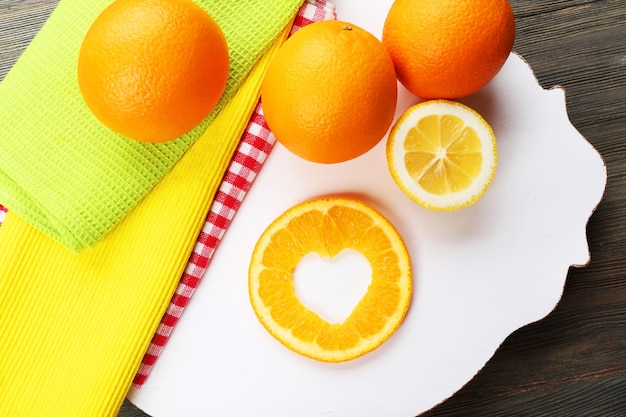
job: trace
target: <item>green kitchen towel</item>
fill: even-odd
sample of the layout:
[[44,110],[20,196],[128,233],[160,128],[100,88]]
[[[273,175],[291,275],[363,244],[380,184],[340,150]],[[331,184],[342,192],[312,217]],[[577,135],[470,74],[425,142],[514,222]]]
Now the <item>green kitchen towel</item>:
[[77,59],[82,39],[94,20],[112,0],[62,0],[48,20],[0,85],[0,202],[31,225],[49,235],[74,253],[93,246],[121,221],[174,165],[234,94],[253,66],[297,12],[303,0],[196,0],[222,27],[228,42],[231,68],[225,93],[213,112],[195,129],[182,137],[163,144],[150,144],[133,141],[113,132],[100,123],[85,105],[78,87],[77,76]]

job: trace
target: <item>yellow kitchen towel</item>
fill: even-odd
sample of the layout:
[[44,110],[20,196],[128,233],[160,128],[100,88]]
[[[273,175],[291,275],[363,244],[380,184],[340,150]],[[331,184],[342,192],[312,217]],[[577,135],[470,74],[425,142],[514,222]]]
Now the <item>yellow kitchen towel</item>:
[[197,4],[214,17],[224,32],[229,47],[230,69],[226,91],[214,111],[195,129],[178,139],[163,144],[145,144],[128,139],[108,129],[97,120],[85,104],[78,87],[77,74],[78,55],[84,36],[95,19],[112,0],[61,0],[48,20],[0,85],[0,203],[77,253],[95,244],[123,218],[171,168],[206,128],[208,124],[235,92],[250,70],[296,13],[303,0],[194,0]]
[[97,245],[78,254],[73,254],[56,241],[24,221],[10,210],[0,229],[0,417],[67,417],[116,416],[153,335],[176,287],[221,179],[259,97],[260,85],[268,64],[290,29],[290,23],[277,41],[258,63],[235,96],[209,126],[204,134],[134,210]]

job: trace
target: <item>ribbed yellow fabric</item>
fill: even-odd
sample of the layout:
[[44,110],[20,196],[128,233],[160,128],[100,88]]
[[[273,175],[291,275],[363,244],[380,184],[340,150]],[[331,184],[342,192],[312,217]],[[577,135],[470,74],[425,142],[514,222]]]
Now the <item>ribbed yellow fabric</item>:
[[113,0],[60,0],[57,7],[0,84],[0,202],[28,222],[53,237],[76,253],[93,246],[115,227],[163,177],[205,130],[208,125],[235,93],[254,65],[297,12],[303,0],[194,0],[218,22],[226,37],[229,50],[229,76],[226,89],[219,102],[208,117],[195,128],[178,139],[157,144],[143,143],[125,138],[100,123],[85,103],[78,86],[77,63],[79,52],[86,33],[93,22]]
[[240,89],[203,135],[136,208],[97,245],[77,256],[9,211],[0,230],[0,417],[71,417],[116,416],[144,354],[175,289],[205,218],[210,204],[259,96],[260,85],[268,64],[288,33],[291,24],[261,59]]

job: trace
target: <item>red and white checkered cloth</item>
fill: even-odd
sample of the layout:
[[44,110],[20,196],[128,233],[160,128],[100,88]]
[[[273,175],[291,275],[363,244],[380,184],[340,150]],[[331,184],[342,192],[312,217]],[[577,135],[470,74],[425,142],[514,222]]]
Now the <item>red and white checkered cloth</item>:
[[[133,386],[139,388],[143,385],[193,294],[210,262],[215,251],[274,144],[275,140],[267,125],[259,102],[256,107],[211,206],[203,227],[197,239],[196,244],[175,292],[145,355],[139,370],[134,379]],[[322,20],[336,19],[335,7],[325,0],[306,0],[298,11],[292,27],[291,34],[310,23]],[[7,209],[0,204],[0,226],[5,217]]]
[[[216,249],[269,153],[275,143],[275,139],[268,127],[264,118],[260,101],[259,101],[215,197],[205,223],[178,287],[145,355],[140,368],[132,384],[138,389],[142,386],[163,349],[176,323],[177,323],[209,264]],[[336,19],[335,7],[325,0],[306,0],[298,12],[294,21],[291,34],[302,27],[315,21]]]

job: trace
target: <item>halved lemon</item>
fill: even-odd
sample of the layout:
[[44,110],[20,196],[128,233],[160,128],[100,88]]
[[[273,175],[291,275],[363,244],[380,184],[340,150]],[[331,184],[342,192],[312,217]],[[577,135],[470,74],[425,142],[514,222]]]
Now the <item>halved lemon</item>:
[[430,100],[412,106],[403,114],[391,129],[387,146],[387,161],[392,176],[401,189],[414,201],[427,208],[437,210],[455,210],[474,204],[483,196],[493,181],[498,163],[496,138],[491,127],[478,112],[463,104],[446,100]]
[[[402,238],[392,224],[375,209],[358,200],[350,198],[333,197],[315,199],[301,203],[289,209],[271,223],[260,237],[254,249],[249,269],[249,295],[252,306],[259,320],[271,335],[288,348],[307,357],[326,362],[340,362],[356,358],[375,349],[388,339],[400,325],[409,307],[412,294],[412,282],[410,258]],[[305,255],[315,252],[321,257],[334,257],[346,248],[360,252],[370,263],[372,274],[369,287],[350,315],[341,323],[330,323],[302,304],[295,293],[293,277],[296,266]]]

